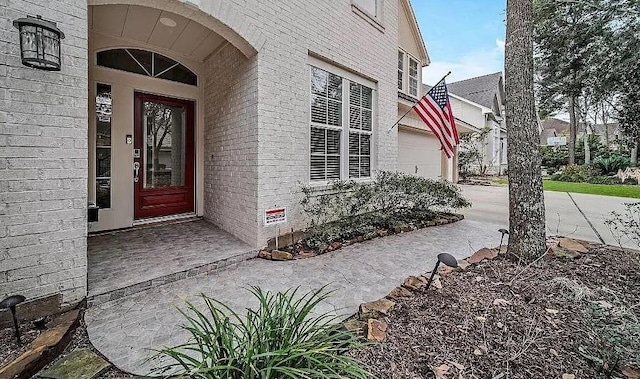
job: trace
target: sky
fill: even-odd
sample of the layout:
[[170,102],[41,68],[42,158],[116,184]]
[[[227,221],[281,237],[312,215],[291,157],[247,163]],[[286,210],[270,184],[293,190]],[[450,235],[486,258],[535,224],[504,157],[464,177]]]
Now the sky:
[[433,85],[449,71],[453,72],[447,78],[447,82],[453,82],[503,70],[505,29],[505,0],[411,0],[432,63],[423,69],[423,82]]

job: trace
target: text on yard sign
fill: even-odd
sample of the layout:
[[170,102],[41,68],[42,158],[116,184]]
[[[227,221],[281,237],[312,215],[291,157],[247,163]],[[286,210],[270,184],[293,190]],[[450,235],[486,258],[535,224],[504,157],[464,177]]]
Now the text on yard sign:
[[265,210],[264,222],[265,226],[273,225],[282,223],[286,223],[286,208],[285,207],[281,208],[277,208],[269,209]]

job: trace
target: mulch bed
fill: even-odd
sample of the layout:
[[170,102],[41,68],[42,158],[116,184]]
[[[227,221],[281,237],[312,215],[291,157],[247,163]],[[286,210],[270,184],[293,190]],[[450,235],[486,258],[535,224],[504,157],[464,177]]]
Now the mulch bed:
[[[386,342],[366,346],[352,353],[378,378],[448,378],[452,379],[487,378],[634,378],[620,372],[640,363],[640,327],[628,335],[636,343],[620,342],[615,346],[606,339],[605,327],[622,324],[621,313],[637,327],[640,316],[640,252],[599,245],[588,245],[589,251],[576,259],[546,257],[527,267],[512,256],[501,255],[496,258],[444,276],[441,289],[419,289],[413,298],[397,299],[396,309],[384,319],[388,324]],[[609,315],[597,324],[591,311]],[[617,360],[612,357],[615,348],[621,349]]]
[[[0,330],[0,367],[12,361],[26,351],[31,343],[40,335],[42,331],[35,329],[32,322],[20,322],[19,327],[22,343],[18,345],[15,335],[15,330],[13,326],[1,329]],[[49,321],[50,317],[46,320]]]
[[[464,219],[464,215],[445,212],[437,212],[432,218],[426,219],[412,219],[400,225],[381,227],[370,233],[359,235],[346,239],[340,239],[327,242],[323,244],[311,246],[308,243],[308,232],[298,232],[293,235],[299,234],[305,237],[285,246],[281,246],[276,249],[272,246],[268,248],[261,250],[259,254],[259,258],[278,260],[305,259],[340,249],[345,246],[363,242],[368,240],[411,231],[433,226],[443,225],[459,221]],[[291,254],[281,258],[271,257],[274,250]],[[292,238],[290,233],[287,236],[279,238],[286,240]]]

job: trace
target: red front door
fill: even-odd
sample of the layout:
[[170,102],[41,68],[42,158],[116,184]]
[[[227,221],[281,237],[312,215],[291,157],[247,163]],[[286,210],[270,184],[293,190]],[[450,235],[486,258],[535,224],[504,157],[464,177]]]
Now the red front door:
[[194,102],[141,93],[135,93],[134,116],[134,187],[135,219],[194,212]]

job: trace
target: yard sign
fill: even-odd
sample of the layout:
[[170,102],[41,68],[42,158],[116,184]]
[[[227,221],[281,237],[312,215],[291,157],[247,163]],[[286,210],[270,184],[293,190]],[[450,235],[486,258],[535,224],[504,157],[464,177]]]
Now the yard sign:
[[269,226],[288,222],[287,221],[286,214],[286,207],[277,208],[269,209],[265,210],[264,221],[264,225]]

